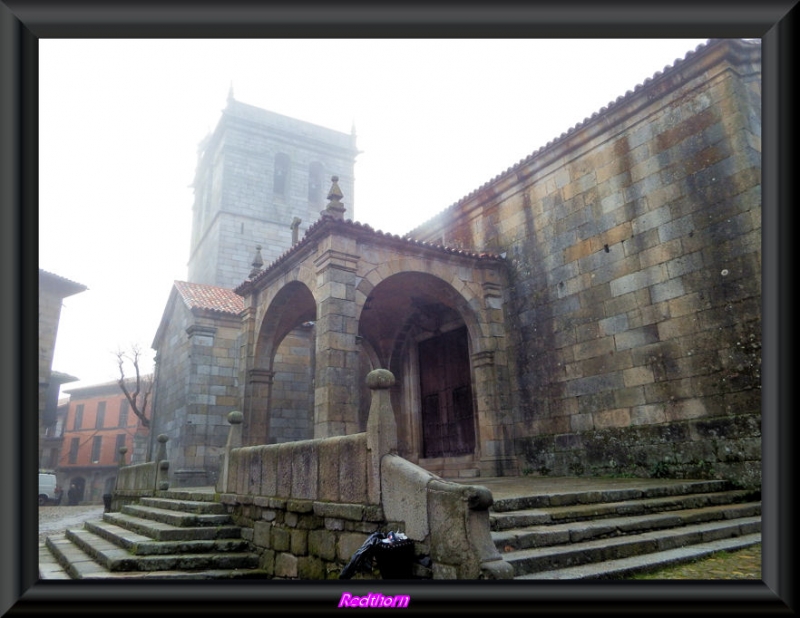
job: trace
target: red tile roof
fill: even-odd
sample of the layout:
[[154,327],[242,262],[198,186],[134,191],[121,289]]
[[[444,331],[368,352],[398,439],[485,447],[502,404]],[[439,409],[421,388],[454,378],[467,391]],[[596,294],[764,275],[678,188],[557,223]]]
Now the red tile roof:
[[198,308],[228,313],[237,314],[244,309],[244,299],[231,289],[204,284],[192,283],[181,281],[175,281],[175,286],[184,302],[190,308]]

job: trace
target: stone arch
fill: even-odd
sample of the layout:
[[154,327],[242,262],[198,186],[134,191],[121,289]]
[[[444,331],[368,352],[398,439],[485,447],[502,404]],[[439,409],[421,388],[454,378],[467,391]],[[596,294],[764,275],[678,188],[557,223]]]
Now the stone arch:
[[[362,346],[372,350],[372,364],[391,370],[398,380],[391,392],[393,406],[397,414],[399,450],[404,457],[423,463],[427,452],[438,452],[431,447],[431,442],[440,439],[433,436],[429,417],[430,406],[423,412],[423,376],[428,358],[419,358],[419,345],[429,345],[431,350],[439,350],[439,342],[447,342],[448,349],[457,349],[460,360],[448,353],[441,357],[460,368],[452,377],[443,376],[444,381],[457,378],[467,382],[459,385],[461,395],[468,398],[470,417],[459,421],[465,441],[458,446],[449,444],[436,458],[439,465],[458,457],[462,466],[475,468],[481,452],[478,407],[480,396],[475,387],[481,383],[475,379],[471,358],[483,348],[483,316],[477,310],[475,287],[463,284],[459,291],[446,279],[434,273],[407,270],[394,273],[384,278],[365,277],[360,290],[364,298],[359,315],[359,335],[363,341]],[[446,405],[442,402],[441,413],[444,420],[452,411],[452,400]],[[443,384],[442,394],[448,394],[453,389]],[[447,423],[442,419],[439,430],[443,429]],[[450,429],[454,436],[457,430],[454,424]]]
[[245,441],[250,444],[276,443],[312,438],[313,432],[314,322],[316,318],[316,303],[312,293],[304,283],[292,279],[273,295],[262,316],[256,334],[253,363],[248,372],[246,398]]

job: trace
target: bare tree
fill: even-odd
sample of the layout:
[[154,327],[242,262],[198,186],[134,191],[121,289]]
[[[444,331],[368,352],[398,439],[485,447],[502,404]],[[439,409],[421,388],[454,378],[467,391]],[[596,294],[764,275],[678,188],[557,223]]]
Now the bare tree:
[[[140,369],[140,362],[143,353],[138,345],[132,345],[130,351],[117,350],[116,354],[120,375],[118,383],[133,411],[140,420],[143,427],[150,427],[150,421],[147,415],[147,409],[152,391],[154,382],[152,374],[142,375]],[[131,363],[135,373],[135,377],[126,377],[125,370],[126,361]]]

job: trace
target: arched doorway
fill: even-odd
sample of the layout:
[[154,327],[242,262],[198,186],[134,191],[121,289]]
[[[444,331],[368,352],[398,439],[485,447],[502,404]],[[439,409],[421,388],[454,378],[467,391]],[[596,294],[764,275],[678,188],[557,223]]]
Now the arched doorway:
[[391,276],[374,287],[365,304],[359,324],[360,333],[373,351],[373,364],[387,368],[395,375],[397,381],[391,392],[393,406],[397,416],[398,448],[401,455],[426,467],[440,468],[445,464],[452,466],[458,457],[458,468],[469,468],[477,464],[479,435],[476,410],[470,327],[475,332],[476,319],[466,299],[448,283],[430,273],[404,272]]
[[471,454],[475,448],[474,407],[472,397],[472,384],[468,345],[467,330],[464,326],[418,342],[420,400],[421,404],[422,456],[426,458],[459,456]]

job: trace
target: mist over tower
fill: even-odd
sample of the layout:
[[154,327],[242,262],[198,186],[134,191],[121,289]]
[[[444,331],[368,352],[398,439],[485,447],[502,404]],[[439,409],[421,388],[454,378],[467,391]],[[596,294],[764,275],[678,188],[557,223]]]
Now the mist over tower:
[[234,288],[248,277],[256,245],[260,245],[264,263],[269,264],[287,250],[321,214],[327,202],[326,198],[331,176],[336,174],[343,192],[347,197],[347,218],[354,218],[354,166],[357,153],[355,132],[343,133],[236,101],[231,90],[217,127],[198,145],[198,162],[193,183],[194,197],[188,276],[189,282]]

